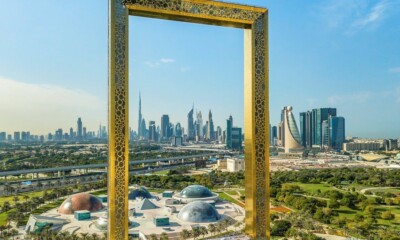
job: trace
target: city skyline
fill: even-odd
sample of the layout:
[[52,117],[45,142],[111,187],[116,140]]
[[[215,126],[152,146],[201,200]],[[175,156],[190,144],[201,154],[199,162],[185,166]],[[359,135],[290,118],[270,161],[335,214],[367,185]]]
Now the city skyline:
[[[294,114],[297,118],[300,112],[311,108],[336,107],[346,116],[347,135],[374,138],[398,138],[400,130],[397,123],[400,116],[400,70],[398,25],[400,4],[394,0],[301,2],[291,1],[266,3],[253,0],[238,2],[268,7],[270,12],[270,113],[272,126],[278,124],[281,106],[296,105]],[[86,120],[89,129],[95,129],[101,121],[105,125],[107,118],[107,1],[53,4],[49,1],[33,2],[20,0],[4,3],[0,11],[0,31],[6,32],[0,40],[0,110],[3,116],[0,120],[0,127],[10,131],[29,129],[35,132],[46,132],[61,127],[66,129],[71,125],[70,121],[79,115]],[[131,17],[130,24],[131,40],[130,83],[130,125],[137,130],[137,100],[140,89],[147,94],[147,99],[143,98],[142,109],[147,108],[146,120],[159,120],[160,109],[168,109],[170,118],[186,127],[186,115],[193,102],[204,112],[213,109],[215,125],[222,125],[228,115],[234,115],[238,126],[242,126],[243,112],[243,34],[242,30]],[[142,48],[143,44],[151,44],[152,48]],[[20,14],[16,14],[12,9],[20,9]],[[53,23],[49,18],[58,19]]]

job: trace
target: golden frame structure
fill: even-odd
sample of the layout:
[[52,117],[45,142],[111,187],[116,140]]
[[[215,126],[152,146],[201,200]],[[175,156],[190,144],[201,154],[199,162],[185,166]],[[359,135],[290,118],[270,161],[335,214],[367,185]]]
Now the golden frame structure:
[[245,215],[245,233],[256,239],[270,239],[269,191],[269,99],[268,74],[269,70],[268,57],[268,10],[262,8],[216,1],[198,0],[109,0],[109,108],[108,112],[109,138],[108,207],[109,214],[108,239],[113,240],[128,239],[128,190],[129,170],[128,163],[129,159],[128,84],[128,21],[129,15],[205,24],[239,28],[244,29],[244,106],[245,166]]

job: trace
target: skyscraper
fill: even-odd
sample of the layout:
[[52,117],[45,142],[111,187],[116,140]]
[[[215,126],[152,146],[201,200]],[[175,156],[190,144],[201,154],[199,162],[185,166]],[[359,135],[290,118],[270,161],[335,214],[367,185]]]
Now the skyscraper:
[[331,116],[329,120],[330,140],[330,147],[336,150],[340,150],[343,148],[343,144],[345,141],[345,121],[344,117],[337,117]]
[[313,132],[313,129],[311,124],[312,122],[312,113],[309,111],[305,112],[301,112],[300,115],[300,129],[302,146],[305,147],[312,147],[311,137]]
[[0,132],[0,141],[6,141],[6,132]]
[[207,129],[206,139],[209,140],[214,140],[214,125],[213,123],[211,110],[210,109],[209,113]]
[[242,149],[242,129],[237,127],[232,127],[231,134],[231,139],[232,145],[231,149],[240,150]]
[[[302,145],[310,148],[314,146],[318,146],[320,147],[324,144],[323,141],[328,141],[330,140],[325,138],[329,135],[329,130],[326,134],[326,136],[323,136],[323,129],[322,125],[323,121],[328,121],[330,116],[336,116],[336,108],[318,108],[311,111],[304,112],[300,113],[300,125]],[[327,124],[329,125],[329,121]]]
[[193,120],[193,114],[194,108],[192,105],[192,109],[189,112],[187,116],[188,120],[188,140],[194,140],[195,136],[195,128]]
[[226,147],[229,149],[233,148],[232,147],[232,134],[233,120],[232,116],[228,116],[230,117],[227,119],[226,136]]
[[161,138],[164,139],[164,140],[169,138],[169,134],[168,136],[170,124],[169,120],[169,116],[165,114],[163,116],[162,114],[161,123]]
[[312,120],[311,124],[312,132],[311,139],[312,145],[317,145],[321,146],[322,144],[322,122],[329,119],[329,116],[336,116],[336,108],[321,108],[317,109],[313,109],[312,112]]
[[139,91],[139,105],[138,120],[138,138],[139,140],[142,136],[141,132],[142,122],[141,106],[141,94]]
[[322,129],[321,133],[322,135],[322,147],[329,147],[330,145],[330,135],[329,126],[329,122],[328,120],[324,120],[322,123],[321,127]]
[[178,137],[182,137],[182,128],[180,123],[177,123],[175,127],[175,136]]
[[199,112],[196,112],[196,131],[197,139],[201,141],[203,139],[204,135],[202,126],[203,126],[202,114],[200,110]]
[[157,141],[156,130],[155,121],[149,121],[149,140],[152,141],[156,142]]
[[69,132],[70,138],[70,140],[73,140],[74,138],[74,132],[72,127],[71,127]]
[[283,118],[283,128],[284,142],[285,152],[289,152],[302,149],[301,141],[301,137],[292,111],[292,106],[288,106],[283,108],[282,112]]
[[140,129],[141,136],[138,136],[140,140],[141,139],[146,139],[147,135],[146,137],[147,130],[145,122],[145,120],[143,117],[141,122]]
[[82,139],[83,134],[83,130],[82,121],[80,117],[79,117],[77,121],[77,137],[78,139]]
[[14,141],[20,141],[21,139],[21,133],[19,132],[14,132]]
[[270,145],[273,146],[277,145],[276,144],[277,138],[277,128],[276,126],[272,126],[270,136],[271,134],[271,141]]

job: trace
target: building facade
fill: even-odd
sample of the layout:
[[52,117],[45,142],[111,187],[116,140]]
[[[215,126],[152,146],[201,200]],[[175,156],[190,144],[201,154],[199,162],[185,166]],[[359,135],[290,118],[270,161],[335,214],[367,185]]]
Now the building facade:
[[285,151],[286,153],[294,151],[302,150],[303,148],[301,144],[301,137],[294,116],[292,112],[293,108],[290,106],[288,106],[283,108],[282,112],[283,118],[284,145]]

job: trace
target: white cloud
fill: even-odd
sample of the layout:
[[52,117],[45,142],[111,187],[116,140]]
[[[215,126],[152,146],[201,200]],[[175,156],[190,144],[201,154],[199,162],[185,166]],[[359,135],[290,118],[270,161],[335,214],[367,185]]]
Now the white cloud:
[[400,73],[400,67],[392,67],[394,68],[390,68],[388,71],[391,73]]
[[156,61],[146,61],[143,63],[152,68],[154,68],[160,66],[161,64],[165,64],[174,63],[175,61],[175,59],[169,58],[161,58],[160,60]]
[[53,85],[35,84],[22,82],[0,77],[0,109],[1,115],[0,122],[1,130],[6,131],[28,130],[36,134],[43,134],[50,131],[53,132],[58,128],[62,128],[66,131],[70,127],[76,128],[76,123],[77,117],[82,117],[84,125],[88,127],[88,131],[94,131],[100,122],[105,123],[107,104],[106,99],[101,99],[80,89],[75,90]]
[[152,68],[156,67],[160,65],[160,63],[158,62],[145,61],[144,63],[148,66]]
[[400,1],[396,0],[379,0],[376,4],[372,4],[368,1],[354,0],[330,0],[323,3],[318,9],[320,17],[330,29],[341,29],[345,33],[350,35],[362,30],[371,30],[376,28],[387,18],[394,14],[393,13],[399,9]]
[[163,63],[171,63],[175,62],[175,60],[170,58],[162,58],[159,60]]
[[387,17],[389,8],[393,5],[393,1],[386,0],[382,0],[379,2],[371,8],[364,14],[353,22],[349,31],[355,31],[360,30],[371,27],[377,27],[380,22],[382,22],[383,19]]

